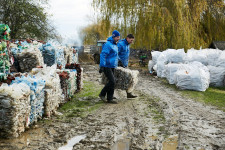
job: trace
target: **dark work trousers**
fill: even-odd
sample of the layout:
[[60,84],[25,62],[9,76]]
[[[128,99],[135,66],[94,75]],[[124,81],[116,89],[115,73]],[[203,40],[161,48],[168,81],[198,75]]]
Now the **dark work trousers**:
[[104,71],[104,73],[108,80],[108,83],[105,85],[100,94],[102,96],[106,96],[107,93],[107,101],[109,101],[113,100],[113,97],[115,85],[114,70],[114,68],[106,68],[105,66]]

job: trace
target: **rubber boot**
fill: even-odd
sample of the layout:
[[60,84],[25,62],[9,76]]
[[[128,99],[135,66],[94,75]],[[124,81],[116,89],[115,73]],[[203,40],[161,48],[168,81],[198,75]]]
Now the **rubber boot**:
[[127,98],[136,98],[138,96],[131,94],[133,93],[127,93]]

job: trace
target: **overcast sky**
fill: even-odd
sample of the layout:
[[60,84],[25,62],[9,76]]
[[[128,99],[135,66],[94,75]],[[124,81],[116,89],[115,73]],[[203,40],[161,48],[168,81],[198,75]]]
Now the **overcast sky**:
[[78,35],[78,30],[82,27],[87,26],[90,22],[90,16],[94,17],[93,16],[93,9],[91,6],[91,4],[92,0],[50,0],[50,8],[49,13],[53,15],[52,17],[53,23],[56,27],[57,31],[64,37],[62,38],[72,38],[76,39]]

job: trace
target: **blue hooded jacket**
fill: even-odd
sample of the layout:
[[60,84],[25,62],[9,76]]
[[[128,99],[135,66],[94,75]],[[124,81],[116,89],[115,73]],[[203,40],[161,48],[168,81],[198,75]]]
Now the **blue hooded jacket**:
[[126,39],[122,39],[124,40],[120,40],[117,45],[118,45],[118,53],[119,59],[122,63],[124,67],[127,67],[128,66],[130,51],[130,46]]
[[114,41],[112,37],[110,37],[106,40],[108,41],[103,45],[102,51],[100,55],[100,67],[116,68],[118,65],[118,48],[116,43],[114,43]]

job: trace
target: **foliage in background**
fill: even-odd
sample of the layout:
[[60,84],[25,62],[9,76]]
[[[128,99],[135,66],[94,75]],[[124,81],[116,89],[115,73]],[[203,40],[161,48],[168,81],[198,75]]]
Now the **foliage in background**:
[[94,45],[96,45],[97,41],[102,40],[106,40],[107,37],[111,34],[112,30],[113,30],[115,29],[115,25],[111,25],[110,21],[109,21],[106,19],[101,20],[97,19],[97,21],[96,21],[92,24],[86,27],[81,30],[81,33],[80,33],[83,38],[83,44]]
[[[154,49],[163,50],[167,48],[183,48],[187,49],[193,47],[197,49],[201,47],[208,47],[213,40],[225,40],[225,4],[224,0],[154,0],[131,0],[127,1],[121,0],[93,0],[93,6],[95,9],[100,11],[100,17],[103,22],[111,22],[115,24],[117,28],[122,34],[123,38],[129,33],[133,33],[136,38],[134,48]],[[102,31],[105,35],[108,30]],[[100,33],[99,37],[103,36]],[[93,28],[90,25],[89,28]]]
[[56,33],[54,27],[50,25],[49,20],[48,21],[49,15],[45,12],[45,7],[48,6],[48,0],[40,0],[36,1],[32,0],[1,0],[0,3],[0,22],[6,24],[8,24],[11,30],[11,38],[14,39],[35,38],[42,40],[46,40],[50,38],[54,38],[56,37]]

